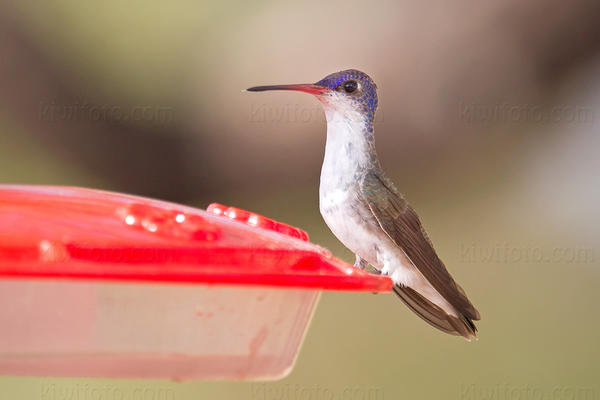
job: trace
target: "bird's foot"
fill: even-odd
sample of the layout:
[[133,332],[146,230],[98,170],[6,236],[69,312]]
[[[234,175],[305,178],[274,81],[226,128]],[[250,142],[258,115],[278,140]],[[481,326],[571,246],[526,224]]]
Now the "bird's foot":
[[368,262],[367,262],[357,255],[356,256],[356,260],[353,266],[362,270],[365,270],[368,266],[369,265]]
[[355,267],[365,271],[371,274],[378,275],[380,275],[382,272],[371,265],[368,262],[356,255],[356,260],[354,266]]
[[389,269],[385,264],[384,266],[379,272],[380,274],[385,275],[389,275]]

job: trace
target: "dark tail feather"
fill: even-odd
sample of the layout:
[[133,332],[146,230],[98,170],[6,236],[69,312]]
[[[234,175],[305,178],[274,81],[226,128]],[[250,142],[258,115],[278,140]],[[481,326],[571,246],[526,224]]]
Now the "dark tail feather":
[[397,285],[394,285],[394,291],[403,302],[414,312],[420,317],[431,325],[444,332],[450,334],[462,336],[469,340],[476,337],[476,328],[473,322],[469,317],[462,315],[455,317],[446,313],[446,312],[409,287]]

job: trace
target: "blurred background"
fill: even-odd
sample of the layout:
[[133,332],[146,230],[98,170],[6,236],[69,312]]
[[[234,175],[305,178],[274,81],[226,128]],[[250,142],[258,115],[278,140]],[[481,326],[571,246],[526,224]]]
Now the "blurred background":
[[318,184],[325,139],[325,118],[316,99],[299,93],[242,93],[243,89],[258,84],[314,82],[335,71],[353,67],[369,73],[378,84],[380,105],[376,120],[377,147],[384,168],[415,207],[445,263],[482,314],[478,343],[441,334],[417,318],[392,295],[329,293],[323,295],[294,371],[282,381],[270,383],[189,382],[80,379],[0,378],[0,398],[93,400],[72,395],[76,387],[98,388],[96,399],[113,399],[111,388],[130,397],[136,387],[145,389],[142,399],[389,399],[402,398],[493,399],[600,399],[600,323],[598,319],[600,272],[600,134],[600,3],[596,0],[465,1],[299,2],[265,1],[246,2],[44,1],[0,2],[0,182],[85,186],[155,197],[202,207],[213,201],[248,209],[306,229],[313,240],[352,264],[353,256],[329,232],[318,212]]

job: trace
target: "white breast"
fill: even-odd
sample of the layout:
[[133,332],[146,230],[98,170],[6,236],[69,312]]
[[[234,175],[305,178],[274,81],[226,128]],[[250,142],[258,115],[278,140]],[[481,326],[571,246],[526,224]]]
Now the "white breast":
[[365,169],[369,158],[367,138],[362,130],[365,126],[361,123],[356,123],[346,113],[343,118],[336,114],[337,110],[330,110],[326,109],[328,123],[327,140],[325,154],[321,175],[319,195],[320,201],[320,211],[326,223],[337,238],[347,247],[362,258],[373,261],[376,256],[374,251],[375,239],[373,230],[359,214],[366,212],[366,206],[360,197],[357,178],[361,171]]
[[345,246],[358,255],[374,264],[377,258],[376,249],[375,247],[377,234],[358,214],[354,204],[356,204],[355,193],[351,193],[340,190],[335,190],[331,192],[325,192],[320,198],[320,209],[324,220],[332,232]]

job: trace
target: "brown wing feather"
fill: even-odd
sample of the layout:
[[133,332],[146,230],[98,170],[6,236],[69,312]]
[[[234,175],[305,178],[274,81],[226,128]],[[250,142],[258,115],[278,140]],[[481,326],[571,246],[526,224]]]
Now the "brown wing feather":
[[414,312],[425,321],[436,328],[442,331],[450,334],[462,336],[469,340],[476,336],[477,329],[471,320],[463,316],[457,317],[448,314],[443,310],[422,296],[417,292],[409,287],[395,285],[393,289],[400,299]]
[[390,181],[380,172],[371,172],[364,177],[361,183],[361,191],[372,212],[385,232],[406,254],[416,267],[438,292],[463,315],[474,320],[479,320],[480,316],[478,312],[467,298],[462,288],[456,284],[437,255],[429,239],[423,229],[420,221],[416,213],[401,196]]

